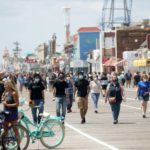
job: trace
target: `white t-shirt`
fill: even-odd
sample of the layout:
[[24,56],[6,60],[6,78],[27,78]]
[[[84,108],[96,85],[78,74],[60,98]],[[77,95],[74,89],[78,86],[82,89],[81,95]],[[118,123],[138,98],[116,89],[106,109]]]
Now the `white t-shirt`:
[[95,82],[94,80],[90,82],[90,87],[91,93],[100,93],[100,81],[96,80]]

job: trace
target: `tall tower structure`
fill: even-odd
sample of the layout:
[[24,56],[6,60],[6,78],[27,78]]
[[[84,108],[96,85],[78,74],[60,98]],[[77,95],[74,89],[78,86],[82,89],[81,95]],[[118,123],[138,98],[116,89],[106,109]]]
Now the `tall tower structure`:
[[10,58],[9,51],[6,47],[3,52],[3,70],[7,70],[9,66],[10,62]]
[[66,40],[66,44],[70,43],[70,12],[71,8],[69,7],[63,7],[65,18],[65,30]]
[[19,58],[21,49],[19,47],[20,43],[16,41],[17,42],[14,42],[15,47],[16,46],[14,50],[13,48],[14,53],[14,57],[15,57]]
[[20,53],[21,49],[19,47],[20,43],[16,41],[17,42],[14,42],[15,47],[16,46],[14,50],[13,48],[14,54],[13,63],[15,70],[20,70],[19,59],[21,57]]
[[109,28],[113,29],[111,28],[122,25],[129,26],[131,21],[131,14],[132,4],[132,0],[103,0],[103,5],[102,14],[101,25],[103,30],[107,29],[108,28]]

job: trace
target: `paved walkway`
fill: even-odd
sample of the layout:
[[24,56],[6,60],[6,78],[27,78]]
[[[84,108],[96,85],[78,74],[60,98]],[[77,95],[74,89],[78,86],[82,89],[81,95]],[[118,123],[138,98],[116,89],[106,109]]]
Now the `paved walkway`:
[[[65,138],[62,144],[56,149],[69,150],[126,150],[150,150],[150,107],[148,107],[148,112],[147,114],[148,118],[143,119],[141,111],[139,107],[139,102],[135,98],[135,91],[132,89],[128,89],[126,93],[127,93],[127,101],[122,103],[121,111],[119,119],[119,124],[114,125],[112,122],[112,118],[109,104],[104,104],[104,99],[100,99],[99,108],[99,113],[97,114],[94,113],[92,101],[89,98],[89,108],[86,119],[87,119],[86,124],[80,124],[80,120],[79,111],[75,102],[73,106],[73,112],[66,115],[66,121],[65,126],[66,133]],[[52,101],[52,95],[46,90],[46,96],[45,111],[51,113],[49,114],[55,115],[55,101]],[[28,150],[36,150],[38,149],[43,150],[47,150],[38,141],[34,144],[30,144]],[[22,96],[28,98],[27,92],[24,92]],[[28,110],[27,114],[31,117],[31,112]],[[26,107],[28,106],[23,106]]]

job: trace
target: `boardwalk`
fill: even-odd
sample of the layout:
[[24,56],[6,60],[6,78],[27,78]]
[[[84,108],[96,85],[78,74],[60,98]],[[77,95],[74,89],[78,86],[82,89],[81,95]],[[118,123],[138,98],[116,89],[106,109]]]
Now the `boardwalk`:
[[[110,108],[108,104],[105,104],[103,99],[100,100],[99,107],[99,113],[95,114],[93,110],[93,106],[91,100],[89,100],[89,109],[87,115],[87,124],[80,124],[79,109],[78,111],[76,103],[74,103],[73,109],[72,113],[67,114],[66,119],[65,127],[66,133],[65,138],[62,144],[56,149],[69,150],[126,150],[150,150],[150,106],[147,113],[148,118],[144,119],[143,120],[141,111],[139,107],[139,102],[135,98],[135,91],[128,89],[127,92],[127,101],[122,103],[121,111],[119,119],[119,124],[115,125],[112,122],[112,118]],[[50,93],[46,91],[46,98],[45,111],[51,114],[55,115],[55,101],[52,101],[51,97],[52,97]],[[43,150],[47,150],[37,140],[34,144],[31,143],[28,149],[31,150],[36,150],[38,149]],[[28,97],[27,92],[23,92],[23,97]],[[27,114],[31,117],[31,114],[28,110]]]

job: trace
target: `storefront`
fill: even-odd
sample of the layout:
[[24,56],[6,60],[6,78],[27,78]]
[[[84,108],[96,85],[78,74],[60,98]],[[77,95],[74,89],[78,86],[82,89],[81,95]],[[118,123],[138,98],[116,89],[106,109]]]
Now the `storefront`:
[[108,59],[103,65],[103,68],[104,72],[112,72],[117,71],[116,65],[115,64],[117,63],[115,58],[111,57],[113,58]]

